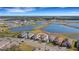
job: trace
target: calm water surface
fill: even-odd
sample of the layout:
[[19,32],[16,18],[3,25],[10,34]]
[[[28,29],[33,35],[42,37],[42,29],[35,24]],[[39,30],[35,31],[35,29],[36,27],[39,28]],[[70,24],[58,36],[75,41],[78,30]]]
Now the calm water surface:
[[43,28],[43,30],[48,32],[52,32],[65,33],[78,33],[79,31],[79,29],[73,28],[66,26],[63,25],[58,23],[53,23],[47,26],[48,27]]

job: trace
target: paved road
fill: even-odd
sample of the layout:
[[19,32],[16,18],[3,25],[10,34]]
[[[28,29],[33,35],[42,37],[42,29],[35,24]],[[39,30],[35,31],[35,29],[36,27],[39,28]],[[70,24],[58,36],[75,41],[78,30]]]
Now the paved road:
[[51,45],[51,46],[45,43],[40,43],[40,42],[27,39],[23,39],[15,38],[0,38],[0,48],[2,48],[6,46],[6,47],[10,47],[10,46],[15,44],[16,45],[20,45],[18,44],[22,42],[20,41],[23,41],[28,45],[35,47],[35,51],[46,51],[44,50],[49,51],[67,51],[69,50],[64,47],[60,48],[57,46],[55,46]]
[[51,46],[45,43],[40,43],[37,41],[29,40],[25,40],[25,41],[27,44],[37,48],[36,50],[39,51],[39,49],[42,51],[48,50],[47,51],[49,50],[50,51],[67,51],[69,50],[65,47],[60,47],[51,45]]

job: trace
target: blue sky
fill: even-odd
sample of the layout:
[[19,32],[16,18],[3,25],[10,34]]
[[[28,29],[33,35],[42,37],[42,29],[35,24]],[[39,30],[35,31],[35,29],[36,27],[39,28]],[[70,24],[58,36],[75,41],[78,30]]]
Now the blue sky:
[[79,7],[0,7],[0,15],[3,16],[68,16],[71,15],[69,16],[75,15],[73,16],[79,15]]

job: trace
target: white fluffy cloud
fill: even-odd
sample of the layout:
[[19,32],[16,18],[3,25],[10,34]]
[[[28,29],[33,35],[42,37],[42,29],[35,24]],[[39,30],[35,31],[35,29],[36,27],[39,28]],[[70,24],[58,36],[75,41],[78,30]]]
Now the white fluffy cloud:
[[8,12],[30,12],[36,10],[35,8],[23,8],[25,9],[21,8],[13,8],[11,9],[7,9]]

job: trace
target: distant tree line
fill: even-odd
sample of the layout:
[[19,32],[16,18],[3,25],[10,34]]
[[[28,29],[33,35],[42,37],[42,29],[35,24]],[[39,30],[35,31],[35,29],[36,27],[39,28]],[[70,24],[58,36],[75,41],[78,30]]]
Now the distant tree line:
[[32,20],[38,21],[39,19],[39,21],[46,20],[51,20],[55,19],[60,20],[79,20],[79,16],[0,16],[0,19],[11,20],[29,20],[27,21]]

